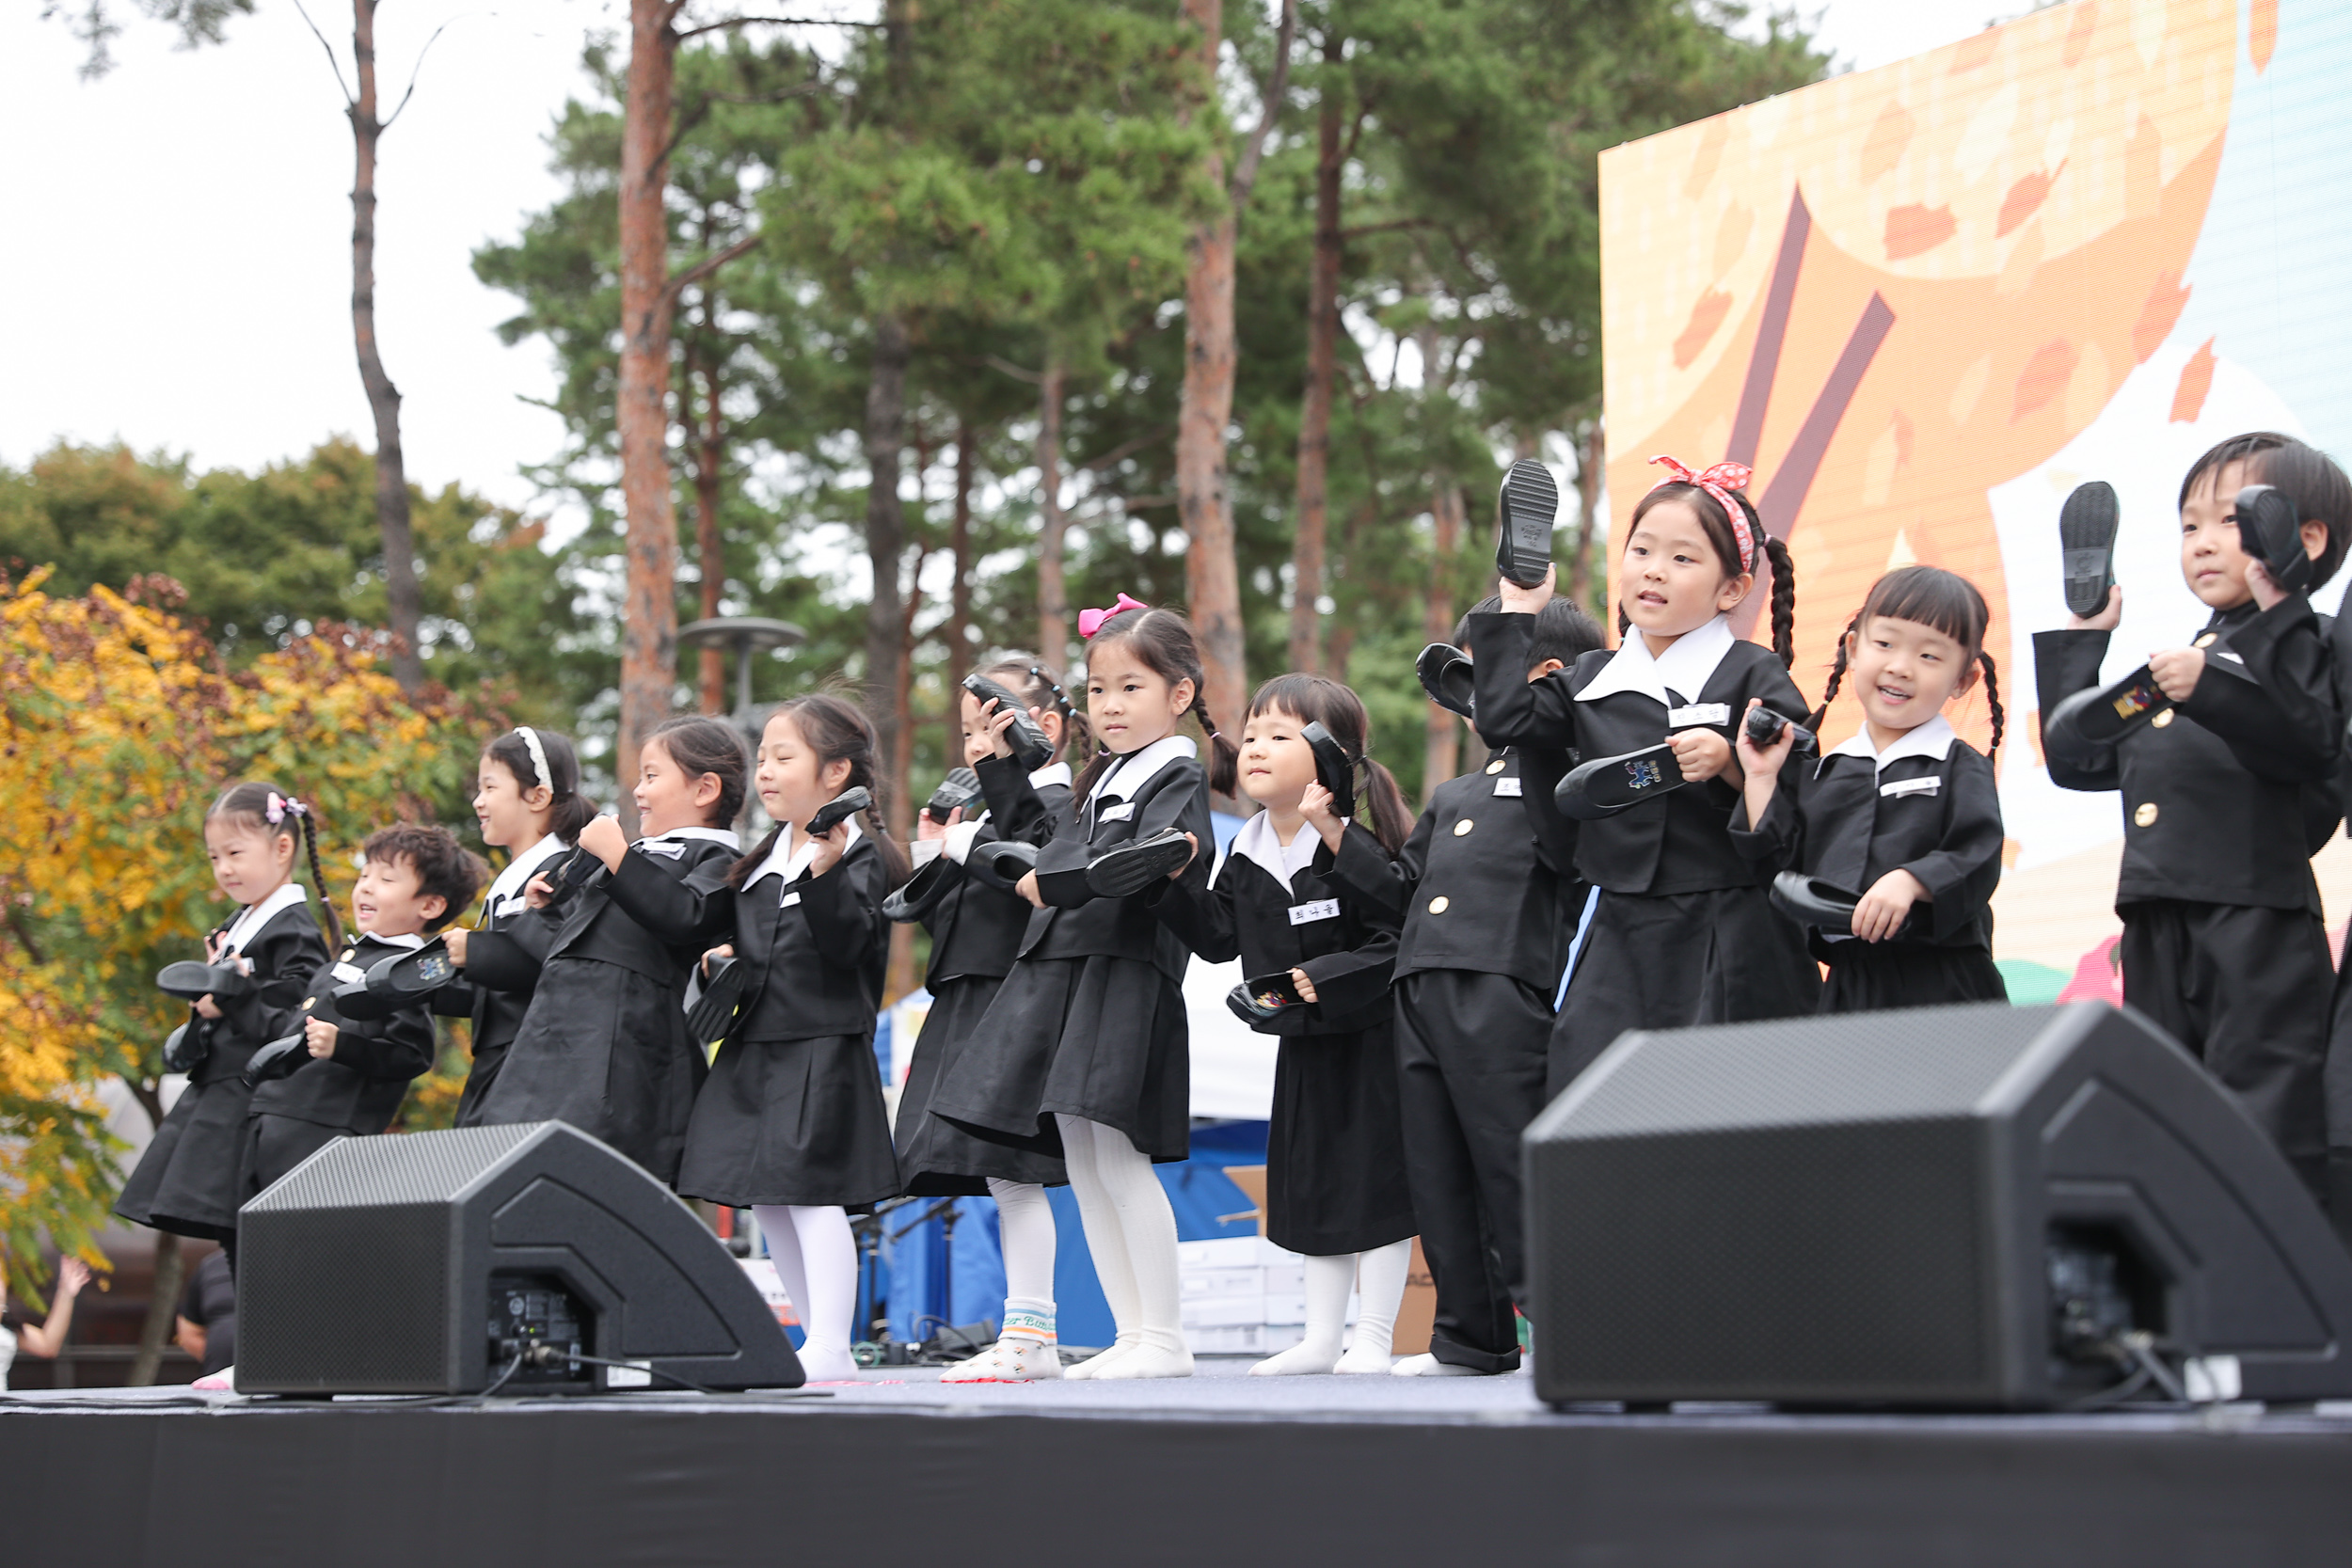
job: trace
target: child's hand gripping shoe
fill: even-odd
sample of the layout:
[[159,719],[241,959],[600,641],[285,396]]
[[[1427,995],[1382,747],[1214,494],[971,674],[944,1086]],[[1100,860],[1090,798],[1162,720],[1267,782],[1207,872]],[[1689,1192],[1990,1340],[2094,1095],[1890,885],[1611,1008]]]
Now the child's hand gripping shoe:
[[992,701],[999,705],[998,712],[1010,712],[1016,716],[1006,736],[1015,758],[1025,771],[1034,772],[1052,761],[1053,744],[1029,713],[1027,705],[1016,693],[981,674],[966,674],[961,685],[984,707]]
[[298,1032],[269,1042],[256,1050],[240,1075],[246,1087],[257,1087],[268,1082],[289,1076],[311,1061],[305,1032]]
[[1635,752],[1597,759],[1575,768],[1555,787],[1554,800],[1565,815],[1581,821],[1598,820],[1678,788],[1686,782],[1671,742],[1662,742]]
[[1536,459],[1522,459],[1514,463],[1502,483],[1498,504],[1497,571],[1518,588],[1535,588],[1542,584],[1552,564],[1552,532],[1559,511],[1559,490],[1548,467]]
[[2106,747],[2175,705],[2157,686],[2149,666],[2142,665],[2117,682],[2075,692],[2058,704],[2042,721],[2044,756],[2065,763],[2085,763],[2098,748]]
[[871,809],[874,799],[865,786],[852,786],[826,803],[810,818],[803,831],[809,838],[819,838],[857,813]]
[[1248,979],[1229,991],[1227,1001],[1230,1009],[1245,1023],[1253,1025],[1276,1016],[1287,1008],[1306,1006],[1289,971]]
[[1354,765],[1343,747],[1321,722],[1310,721],[1299,733],[1312,752],[1315,759],[1317,781],[1333,798],[1333,814],[1343,819],[1352,818],[1356,811],[1353,784]]
[[386,958],[371,966],[364,979],[338,987],[332,994],[333,1006],[342,1017],[358,1022],[376,1022],[405,1008],[421,1006],[435,993],[461,978],[459,969],[450,958],[445,941],[437,936],[413,951]]
[[1127,897],[1186,865],[1194,853],[1193,846],[1184,833],[1172,828],[1105,850],[1091,859],[1085,872],[1089,889],[1101,898]]
[[1744,721],[1745,736],[1751,744],[1760,750],[1777,744],[1784,730],[1793,731],[1791,754],[1811,754],[1818,752],[1818,738],[1810,730],[1770,708],[1759,705],[1748,710]]
[[192,1002],[209,994],[219,1000],[241,998],[257,990],[253,978],[234,962],[207,963],[195,960],[182,960],[167,965],[157,974],[156,984],[167,995]]
[[2234,510],[2242,550],[2262,562],[2275,585],[2289,593],[2300,592],[2312,585],[2312,562],[2304,546],[2295,505],[2282,492],[2265,483],[2244,486],[2235,497]]
[[[1851,936],[1852,920],[1862,894],[1792,870],[1777,874],[1769,894],[1770,901],[1782,914],[1803,926],[1818,928],[1826,934]],[[1911,927],[1911,917],[1907,917],[1896,932],[1898,936]]]
[[711,959],[703,979],[701,993],[687,1015],[687,1027],[691,1042],[708,1058],[721,1046],[734,1026],[743,995],[748,966],[733,957]]

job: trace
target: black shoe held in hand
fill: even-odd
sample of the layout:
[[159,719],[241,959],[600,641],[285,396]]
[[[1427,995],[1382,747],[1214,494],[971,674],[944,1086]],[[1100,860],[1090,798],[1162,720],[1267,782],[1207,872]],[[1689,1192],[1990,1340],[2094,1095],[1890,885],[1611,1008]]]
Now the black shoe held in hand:
[[191,1073],[208,1057],[210,1045],[209,1021],[196,1021],[175,1027],[167,1036],[162,1050],[163,1068],[167,1073]]
[[1343,819],[1352,818],[1356,811],[1353,783],[1354,764],[1340,742],[1321,722],[1311,721],[1302,727],[1300,734],[1314,754],[1318,783],[1333,796],[1333,814]]
[[1172,828],[1106,850],[1091,859],[1085,873],[1089,887],[1097,896],[1116,898],[1130,895],[1188,864],[1194,848],[1184,833]]
[[1671,743],[1663,742],[1628,753],[1597,759],[1575,768],[1555,786],[1555,801],[1565,814],[1580,821],[1598,820],[1679,787],[1686,783]]
[[865,786],[852,786],[825,804],[810,818],[803,831],[810,839],[822,837],[839,824],[860,812],[871,809],[874,799]]
[[961,685],[984,707],[993,701],[998,704],[1000,712],[1009,711],[1017,716],[1006,735],[1017,762],[1025,771],[1034,772],[1052,761],[1054,746],[1041,728],[1030,715],[1025,702],[1014,692],[981,674],[966,674]]
[[1745,735],[1750,743],[1760,750],[1778,743],[1784,729],[1794,731],[1790,754],[1812,754],[1819,752],[1818,738],[1810,730],[1770,708],[1760,705],[1748,710],[1744,722]]
[[1557,485],[1546,465],[1533,459],[1515,461],[1502,483],[1498,504],[1497,570],[1503,578],[1521,588],[1540,587],[1552,563],[1552,531],[1557,519],[1560,499]]
[[256,1050],[241,1074],[242,1081],[249,1087],[257,1087],[265,1083],[289,1076],[313,1059],[310,1054],[305,1034],[298,1032],[272,1041]]
[[1274,1017],[1287,1008],[1305,1006],[1289,971],[1248,979],[1231,990],[1226,999],[1230,1009],[1245,1023],[1253,1024]]
[[1427,645],[1416,659],[1417,675],[1431,701],[1463,718],[1475,721],[1474,673],[1471,660],[1459,648],[1448,643],[1439,642]]
[[443,939],[437,937],[416,950],[386,958],[370,966],[364,980],[337,988],[332,998],[336,1013],[353,1022],[376,1022],[405,1008],[421,1006],[434,994],[461,978],[459,970],[450,958]]
[[732,957],[712,959],[703,979],[701,993],[687,1015],[687,1028],[690,1039],[697,1050],[707,1053],[722,1044],[734,1026],[744,990],[749,966]]
[[973,844],[966,860],[980,863],[1004,881],[1016,882],[1025,875],[1035,868],[1039,854],[1038,846],[1020,840],[997,840]]
[[2106,606],[2114,579],[2112,576],[2113,545],[2119,529],[2120,504],[2114,487],[2103,481],[2093,481],[2075,487],[2062,506],[2059,524],[2065,601],[2072,615],[2085,618],[2097,614]]
[[961,807],[970,816],[981,799],[982,791],[976,772],[968,767],[959,767],[950,770],[926,804],[924,812],[934,823],[945,825],[954,811]]
[[251,993],[257,989],[253,978],[232,962],[211,964],[194,960],[183,960],[167,965],[156,976],[156,985],[167,995],[192,1002],[209,994],[218,1000],[235,999]]
[[2156,685],[2149,666],[2143,665],[2115,683],[2076,692],[2060,702],[2042,721],[2044,755],[2065,763],[2083,764],[2096,749],[2106,747],[2174,705]]
[[2312,585],[2312,562],[2303,545],[2296,510],[2291,499],[2267,483],[2244,486],[2235,497],[2234,513],[2243,552],[2263,562],[2274,584],[2290,593],[2304,591]]

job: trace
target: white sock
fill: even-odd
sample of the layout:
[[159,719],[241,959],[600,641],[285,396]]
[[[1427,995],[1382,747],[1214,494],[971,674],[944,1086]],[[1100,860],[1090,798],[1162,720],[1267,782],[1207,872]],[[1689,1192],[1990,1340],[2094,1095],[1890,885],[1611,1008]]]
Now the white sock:
[[838,1381],[851,1376],[855,1366],[850,1354],[858,1269],[857,1248],[844,1208],[838,1206],[760,1206],[755,1211],[781,1281],[805,1333],[799,1356],[810,1381]]
[[[1106,1126],[1066,1117],[1062,1121],[1065,1142],[1090,1138],[1093,1155],[1085,1164],[1087,1181],[1096,1188],[1116,1227],[1115,1243],[1122,1248],[1135,1299],[1135,1341],[1115,1362],[1100,1370],[1099,1375],[1111,1378],[1190,1376],[1193,1361],[1182,1331],[1176,1229],[1172,1212],[1148,1155],[1136,1148],[1123,1133]],[[1081,1212],[1088,1217],[1089,1246],[1096,1246],[1093,1221],[1081,1192]],[[1078,1190],[1079,1167],[1072,1167],[1073,1190]],[[1122,1321],[1120,1339],[1125,1343],[1127,1323]]]
[[1056,1338],[1054,1280],[1057,1231],[1044,1187],[991,1178],[987,1184],[999,1211],[1001,1243],[1005,1263],[1008,1291],[1000,1335],[1022,1335],[1052,1341]]
[[1395,1322],[1409,1269],[1412,1243],[1410,1238],[1358,1255],[1359,1316],[1349,1349],[1335,1370],[1342,1372],[1384,1372],[1390,1370]]
[[1357,1255],[1307,1256],[1304,1260],[1306,1308],[1305,1337],[1300,1343],[1251,1367],[1251,1375],[1270,1376],[1330,1373],[1340,1359],[1347,1297],[1355,1282]]
[[1473,1369],[1441,1361],[1429,1352],[1399,1359],[1390,1370],[1392,1375],[1413,1377],[1464,1377],[1496,1375],[1479,1371]]

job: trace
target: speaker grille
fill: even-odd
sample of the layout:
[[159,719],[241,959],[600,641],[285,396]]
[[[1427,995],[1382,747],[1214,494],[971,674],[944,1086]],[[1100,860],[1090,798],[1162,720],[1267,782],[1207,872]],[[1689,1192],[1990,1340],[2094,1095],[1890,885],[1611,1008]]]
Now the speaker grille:
[[244,1214],[299,1210],[391,1207],[447,1201],[549,1123],[524,1123],[454,1130],[427,1136],[382,1136],[353,1139],[336,1147],[332,1157],[314,1157],[245,1206]]
[[[450,1211],[440,1202],[414,1205],[276,1212],[247,1222],[238,1268],[240,1375],[256,1386],[302,1386],[386,1392],[440,1392],[451,1386],[446,1346],[451,1266]],[[365,1144],[394,1143],[404,1139],[370,1138]]]
[[1595,1067],[1538,1120],[1533,1135],[1576,1139],[1627,1137],[1724,1128],[1790,1127],[1935,1119],[1966,1115],[2052,1021],[2056,1009],[1994,1004],[1699,1027],[1645,1036],[1639,1048]]

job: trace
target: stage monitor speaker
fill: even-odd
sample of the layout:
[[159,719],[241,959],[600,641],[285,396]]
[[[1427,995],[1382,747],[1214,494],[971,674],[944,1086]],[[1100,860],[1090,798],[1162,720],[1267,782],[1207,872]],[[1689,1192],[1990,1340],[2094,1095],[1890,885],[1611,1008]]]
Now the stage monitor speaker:
[[2206,1397],[2301,1401],[2352,1395],[2352,1260],[2287,1163],[2235,1101],[2189,1055],[2141,1017],[2099,1004],[2022,1007],[1991,1004],[1625,1034],[1530,1126],[1524,1140],[1535,1388],[1546,1402],[1760,1401],[1789,1404],[2040,1408],[2122,1396],[2131,1381]]
[[242,1394],[431,1393],[592,1391],[626,1387],[797,1387],[804,1378],[787,1338],[739,1263],[683,1203],[642,1168],[596,1140],[563,1123],[546,1122],[335,1140],[241,1210],[235,1279],[240,1328],[235,1384]]

